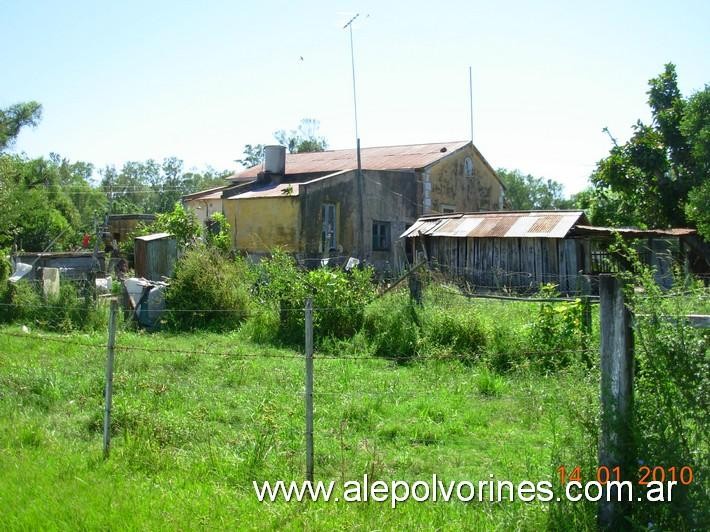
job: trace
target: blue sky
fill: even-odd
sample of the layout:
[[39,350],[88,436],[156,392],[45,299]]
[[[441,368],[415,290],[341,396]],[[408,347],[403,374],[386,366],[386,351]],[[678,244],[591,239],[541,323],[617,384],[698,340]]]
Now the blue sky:
[[496,2],[387,2],[186,2],[16,1],[0,0],[0,106],[35,98],[45,106],[41,126],[22,133],[15,149],[36,157],[56,151],[69,159],[91,161],[99,166],[174,155],[185,160],[186,167],[234,169],[244,143],[272,143],[274,130],[294,128],[303,117],[317,118],[331,148],[353,147],[354,135],[349,37],[342,25],[356,12],[362,13],[354,28],[360,134],[363,146],[387,145],[469,139],[468,66],[474,67],[474,142],[494,167],[514,168],[563,182],[568,193],[582,189],[595,163],[607,153],[611,142],[601,130],[606,125],[619,140],[627,139],[637,118],[647,119],[646,92],[648,79],[660,73],[665,62],[676,62],[682,91],[688,95],[710,81],[709,2],[696,1]]

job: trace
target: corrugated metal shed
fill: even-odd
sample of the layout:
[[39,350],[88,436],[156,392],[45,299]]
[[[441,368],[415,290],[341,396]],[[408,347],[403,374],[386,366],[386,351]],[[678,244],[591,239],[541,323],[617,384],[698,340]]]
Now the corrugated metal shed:
[[[372,170],[398,170],[423,168],[461,148],[467,145],[471,141],[457,141],[453,142],[362,148],[361,153],[362,168]],[[286,154],[286,175],[322,172],[333,172],[357,168],[356,150],[351,149],[307,153],[291,154]],[[228,178],[234,180],[254,179],[263,168],[260,164]]]
[[489,237],[506,238],[564,238],[577,223],[589,224],[583,211],[502,211],[500,212],[472,213],[464,213],[425,217],[421,218],[401,235],[401,237],[432,236],[467,238],[472,237],[485,238]]
[[136,276],[155,281],[160,281],[164,277],[171,277],[173,273],[175,264],[177,257],[177,244],[175,238],[168,233],[155,233],[157,234],[146,235],[135,238],[134,249],[134,260]]

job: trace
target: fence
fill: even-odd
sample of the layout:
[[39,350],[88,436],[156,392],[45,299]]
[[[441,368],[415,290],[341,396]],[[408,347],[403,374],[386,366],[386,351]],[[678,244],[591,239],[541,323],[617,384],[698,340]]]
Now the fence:
[[[611,469],[618,466],[626,471],[633,460],[632,436],[628,429],[633,413],[633,318],[626,304],[622,282],[611,275],[601,275],[600,280],[600,291],[599,300],[589,297],[585,299],[585,316],[591,315],[591,305],[598,302],[600,317],[601,417],[602,421],[598,463]],[[346,355],[332,356],[314,354],[313,308],[312,301],[308,298],[304,308],[282,309],[291,312],[303,312],[305,317],[304,393],[305,418],[304,422],[306,479],[312,481],[314,477],[314,463],[317,449],[314,442],[314,402],[320,395],[314,391],[314,362],[327,361],[369,360],[359,356],[355,357]],[[110,456],[111,434],[111,419],[113,396],[113,369],[116,346],[116,335],[118,306],[116,300],[111,300],[106,350],[105,399],[103,431],[103,453],[106,458]],[[603,503],[599,509],[599,524],[604,527],[617,527],[622,523],[629,510],[627,505],[615,503]],[[550,302],[569,301],[572,298],[526,298],[502,295],[484,294],[464,294],[472,298],[497,299],[504,301]],[[410,277],[410,290],[414,300],[421,299],[421,281],[416,273]],[[687,319],[695,326],[707,328],[710,320],[707,316],[692,316]],[[121,348],[160,352],[160,348],[126,347]],[[274,353],[273,358],[302,358],[299,356]],[[47,336],[46,340],[83,344]],[[585,331],[590,332],[591,318],[585,318]],[[384,393],[380,391],[366,391],[363,395]],[[578,351],[585,356],[590,354],[584,348]],[[400,357],[393,353],[391,360],[400,361]],[[204,354],[217,354],[206,350]],[[238,358],[237,353],[230,354]],[[6,332],[0,334],[11,335]]]

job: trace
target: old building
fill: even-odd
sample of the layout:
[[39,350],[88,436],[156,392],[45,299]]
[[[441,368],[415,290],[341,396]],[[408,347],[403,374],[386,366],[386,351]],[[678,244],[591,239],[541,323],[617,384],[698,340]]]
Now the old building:
[[265,254],[278,245],[305,261],[318,261],[328,258],[344,259],[351,256],[360,258],[380,268],[391,267],[396,270],[404,264],[408,251],[398,236],[420,216],[427,214],[479,210],[497,210],[503,207],[504,188],[493,169],[470,141],[368,148],[361,149],[361,172],[358,171],[356,150],[334,150],[314,153],[286,154],[283,146],[266,147],[264,164],[248,169],[229,178],[233,184],[222,191],[222,209],[232,229],[233,248],[255,255]]
[[642,260],[655,269],[657,283],[668,287],[672,281],[672,265],[677,260],[688,262],[696,247],[696,230],[683,228],[647,230],[627,228],[612,228],[591,226],[583,211],[516,211],[477,213],[458,213],[422,217],[402,234],[412,251],[425,258],[431,266],[469,284],[475,289],[498,291],[537,291],[542,284],[553,283],[564,293],[596,293],[598,286],[598,274],[615,272],[624,267],[624,257],[610,252],[608,245],[614,241],[615,233],[634,244]]
[[220,186],[195,193],[182,196],[183,204],[194,212],[201,223],[205,225],[214,213],[223,213],[222,195],[227,186]]

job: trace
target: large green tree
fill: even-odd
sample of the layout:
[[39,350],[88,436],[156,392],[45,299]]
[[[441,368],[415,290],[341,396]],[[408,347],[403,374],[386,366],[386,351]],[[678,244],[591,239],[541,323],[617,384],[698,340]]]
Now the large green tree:
[[510,170],[499,168],[496,172],[506,187],[506,199],[510,207],[515,210],[536,210],[569,208],[572,203],[564,197],[563,185],[553,180],[533,176],[529,174],[524,174],[519,170]]
[[597,222],[613,225],[632,225],[660,227],[702,225],[701,218],[708,209],[707,205],[692,205],[708,196],[694,191],[710,180],[710,90],[708,86],[686,98],[681,93],[678,87],[676,70],[674,64],[667,64],[659,76],[649,81],[648,100],[652,115],[652,122],[647,124],[639,120],[633,127],[633,135],[626,143],[614,145],[607,157],[599,162],[591,178],[593,189],[587,199],[590,203],[604,205],[598,212],[602,213]]

